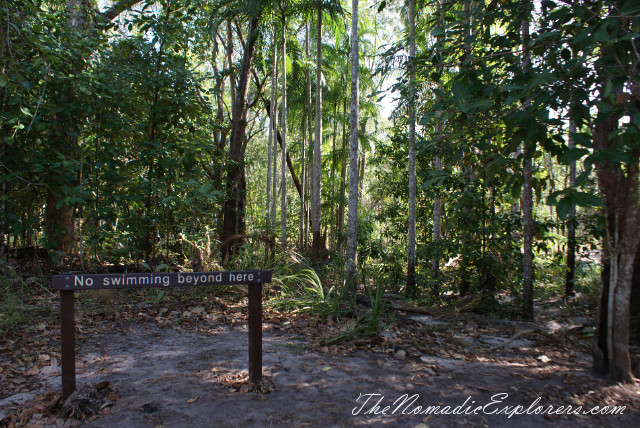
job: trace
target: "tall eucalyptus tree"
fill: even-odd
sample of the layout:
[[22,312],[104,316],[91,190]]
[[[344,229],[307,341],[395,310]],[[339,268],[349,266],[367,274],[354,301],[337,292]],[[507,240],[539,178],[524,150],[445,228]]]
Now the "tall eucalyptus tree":
[[287,211],[286,207],[287,201],[286,164],[287,144],[287,105],[286,54],[286,19],[284,6],[283,6],[281,19],[282,31],[281,47],[282,53],[282,93],[281,110],[282,116],[281,120],[282,134],[281,157],[281,185],[280,189],[281,195],[281,218],[280,222],[281,234],[281,246],[285,250],[287,239]]
[[356,284],[357,250],[358,204],[358,180],[359,176],[358,159],[359,104],[359,43],[358,20],[358,0],[352,0],[351,43],[351,85],[349,151],[349,205],[347,231],[346,264],[345,271],[345,282],[347,286],[355,288]]
[[[535,141],[523,141],[523,179],[522,204],[523,240],[523,317],[527,319],[534,319],[533,291],[533,209],[532,182],[532,158],[535,151]],[[526,75],[530,71],[531,65],[531,57],[529,44],[530,38],[529,28],[530,22],[531,6],[529,2],[525,2],[526,14],[522,21],[521,31],[523,56],[522,61],[522,73]],[[524,101],[523,106],[525,110],[531,108],[531,99],[527,96]]]
[[313,170],[311,188],[311,193],[312,205],[311,210],[313,242],[313,256],[315,259],[319,258],[321,243],[320,229],[321,215],[321,157],[322,135],[322,5],[319,1],[318,6],[316,24],[316,92],[315,115],[315,136],[313,150]]
[[220,237],[221,245],[221,252],[223,263],[228,262],[229,258],[236,248],[235,244],[244,238],[245,227],[244,220],[246,193],[246,180],[244,166],[246,147],[246,133],[249,107],[248,96],[253,59],[260,32],[259,26],[267,1],[253,0],[246,2],[238,2],[234,0],[220,0],[216,5],[217,19],[219,23],[232,19],[247,24],[247,34],[244,45],[240,70],[236,82],[231,82],[235,89],[235,95],[232,100],[232,115],[231,132],[229,142],[229,160],[225,177],[226,196],[223,208],[223,229]]
[[416,173],[415,169],[416,157],[415,143],[416,131],[416,96],[415,81],[416,77],[414,60],[416,55],[415,28],[415,0],[409,0],[407,5],[408,9],[408,31],[409,57],[407,63],[409,74],[409,161],[408,169],[409,175],[409,202],[408,225],[408,260],[406,284],[406,293],[414,296],[416,287],[415,272],[416,230]]

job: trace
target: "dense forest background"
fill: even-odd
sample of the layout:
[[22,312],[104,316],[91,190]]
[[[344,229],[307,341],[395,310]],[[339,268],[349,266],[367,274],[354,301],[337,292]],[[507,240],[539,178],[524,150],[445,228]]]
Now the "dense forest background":
[[[630,326],[639,306],[638,166],[640,153],[640,7],[636,1],[352,1],[123,0],[118,2],[83,0],[4,0],[0,5],[0,253],[5,254],[4,277],[9,277],[12,259],[44,251],[54,270],[121,271],[273,268],[283,291],[306,296],[298,301],[342,314],[345,302],[365,295],[374,308],[368,321],[375,323],[383,293],[402,294],[424,306],[455,296],[470,297],[482,311],[507,310],[529,320],[535,316],[534,301],[551,296],[589,295],[600,310],[594,337],[595,367],[622,381],[632,379],[629,345]],[[18,322],[20,293],[3,280],[2,320],[5,325]]]

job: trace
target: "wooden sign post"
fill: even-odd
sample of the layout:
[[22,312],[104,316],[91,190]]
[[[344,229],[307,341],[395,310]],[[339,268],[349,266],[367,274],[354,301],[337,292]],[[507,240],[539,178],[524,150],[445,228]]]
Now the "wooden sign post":
[[248,295],[249,377],[251,382],[260,382],[262,378],[262,284],[271,283],[272,271],[266,270],[252,270],[248,271],[161,273],[99,274],[67,273],[53,276],[53,288],[60,292],[61,351],[62,391],[63,400],[67,398],[76,390],[75,353],[74,293],[78,291],[100,289],[186,287],[205,285],[247,284],[249,288]]

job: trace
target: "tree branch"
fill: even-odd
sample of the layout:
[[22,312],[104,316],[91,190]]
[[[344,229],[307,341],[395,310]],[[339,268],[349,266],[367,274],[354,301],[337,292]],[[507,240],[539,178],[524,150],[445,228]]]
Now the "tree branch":
[[113,5],[111,8],[99,14],[105,22],[109,22],[116,18],[119,15],[126,10],[130,8],[134,5],[141,2],[141,0],[121,0]]

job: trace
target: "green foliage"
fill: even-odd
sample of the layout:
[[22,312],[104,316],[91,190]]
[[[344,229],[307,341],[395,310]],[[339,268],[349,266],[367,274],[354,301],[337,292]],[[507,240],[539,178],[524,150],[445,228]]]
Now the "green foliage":
[[274,283],[280,286],[280,295],[273,300],[273,304],[278,307],[282,307],[295,308],[302,311],[310,311],[319,315],[323,322],[328,317],[336,317],[340,315],[341,311],[341,305],[344,299],[344,294],[347,290],[343,287],[332,286],[325,292],[322,282],[316,272],[312,269],[305,269],[296,274],[287,275],[274,278]]
[[25,284],[21,277],[10,267],[2,261],[2,275],[0,275],[0,332],[8,331],[25,324],[31,320],[35,310],[33,306],[28,303],[30,287]]

